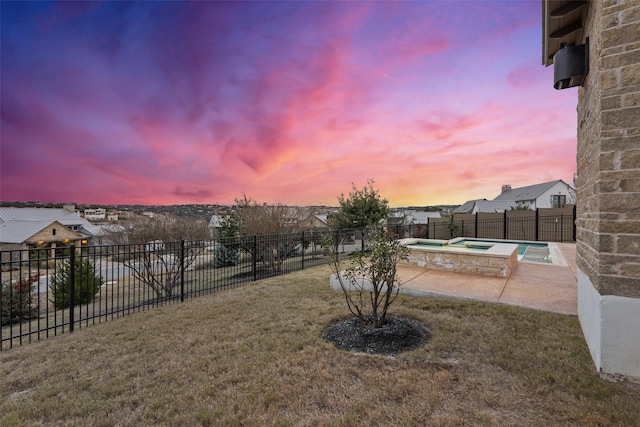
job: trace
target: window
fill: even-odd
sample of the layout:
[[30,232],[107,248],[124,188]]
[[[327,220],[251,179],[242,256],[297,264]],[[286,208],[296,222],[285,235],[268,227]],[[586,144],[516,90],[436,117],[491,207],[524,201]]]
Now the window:
[[561,208],[565,206],[566,202],[566,195],[553,195],[552,198],[552,207],[555,208]]
[[54,227],[52,230],[52,235],[56,236],[54,235],[56,235],[56,230]]

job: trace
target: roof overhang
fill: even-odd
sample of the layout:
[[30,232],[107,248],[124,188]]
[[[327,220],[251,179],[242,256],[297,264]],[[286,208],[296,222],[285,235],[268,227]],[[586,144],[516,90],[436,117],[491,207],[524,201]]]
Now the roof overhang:
[[543,16],[542,23],[542,64],[548,66],[553,64],[553,57],[560,48],[562,43],[566,43],[569,46],[574,46],[582,43],[584,28],[583,28],[588,8],[588,0],[542,0],[543,5],[542,12]]

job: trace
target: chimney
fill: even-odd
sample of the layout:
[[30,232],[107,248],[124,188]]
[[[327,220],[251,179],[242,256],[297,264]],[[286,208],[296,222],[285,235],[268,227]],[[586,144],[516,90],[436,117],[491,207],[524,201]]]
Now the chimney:
[[75,204],[71,203],[66,203],[68,204],[63,204],[63,209],[64,209],[70,212],[76,212],[76,208]]
[[501,193],[505,193],[503,192],[507,191],[511,190],[511,185],[502,185],[502,189]]

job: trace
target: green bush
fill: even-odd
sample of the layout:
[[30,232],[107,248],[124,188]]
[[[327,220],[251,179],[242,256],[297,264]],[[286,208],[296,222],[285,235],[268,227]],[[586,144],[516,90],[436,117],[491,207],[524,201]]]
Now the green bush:
[[214,267],[216,268],[228,266],[234,266],[238,263],[239,257],[239,253],[237,249],[233,248],[229,248],[221,244],[216,243],[214,247]]
[[[99,274],[96,271],[90,260],[84,259],[76,258],[74,262],[74,304],[84,304],[92,301],[95,296],[99,291],[103,281]],[[68,259],[60,264],[56,271],[51,277],[51,282],[49,286],[53,294],[54,298],[52,302],[57,309],[66,308],[70,307],[70,288],[71,264]]]
[[3,326],[27,320],[32,319],[38,316],[37,304],[32,285],[39,280],[38,275],[33,275],[12,284],[6,283],[2,285],[0,303],[0,325]]

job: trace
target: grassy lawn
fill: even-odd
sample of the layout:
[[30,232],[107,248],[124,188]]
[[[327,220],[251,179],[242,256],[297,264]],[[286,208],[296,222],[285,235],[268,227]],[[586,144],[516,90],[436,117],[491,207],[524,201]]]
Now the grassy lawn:
[[348,315],[342,294],[328,289],[329,268],[321,266],[148,311],[0,353],[0,426],[47,425],[111,426],[118,425],[299,425],[499,426],[607,426],[640,425],[640,387],[601,380],[596,374],[576,317],[544,313],[510,306],[401,296],[391,308],[392,313],[421,320],[433,335],[432,341],[419,349],[393,357],[362,355],[339,351],[320,338],[327,325]]

